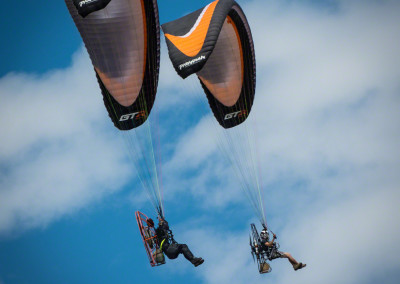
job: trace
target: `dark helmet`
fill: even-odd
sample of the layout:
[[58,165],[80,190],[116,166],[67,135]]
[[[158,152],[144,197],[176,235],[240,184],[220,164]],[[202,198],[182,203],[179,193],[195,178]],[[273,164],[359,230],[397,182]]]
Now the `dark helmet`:
[[150,227],[154,227],[154,221],[150,218],[146,220],[147,225]]

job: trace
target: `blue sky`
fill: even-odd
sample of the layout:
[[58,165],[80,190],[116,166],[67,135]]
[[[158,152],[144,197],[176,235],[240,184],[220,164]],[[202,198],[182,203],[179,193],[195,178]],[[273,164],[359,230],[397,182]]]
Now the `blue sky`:
[[[163,151],[165,208],[177,240],[188,244],[195,254],[205,258],[205,264],[195,269],[182,257],[156,269],[149,266],[133,215],[137,208],[151,216],[152,208],[139,185],[120,138],[107,117],[89,59],[63,1],[21,1],[5,2],[0,11],[0,29],[3,40],[0,47],[0,128],[2,133],[0,147],[0,283],[137,283],[155,281],[163,283],[265,283],[397,283],[400,276],[399,172],[400,168],[399,146],[400,44],[400,3],[396,1],[288,1],[268,0],[239,1],[250,22],[255,42],[257,61],[257,91],[255,107],[251,113],[260,121],[259,150],[268,222],[279,236],[281,248],[308,264],[307,269],[295,273],[285,259],[272,262],[273,274],[259,275],[249,253],[248,240],[249,223],[256,221],[244,195],[229,177],[229,164],[215,159],[215,148],[207,135],[209,115],[173,71],[163,43],[158,103],[164,127],[161,132]],[[206,5],[208,1],[172,1],[159,1],[160,23],[167,22]],[[371,250],[371,243],[380,249]]]

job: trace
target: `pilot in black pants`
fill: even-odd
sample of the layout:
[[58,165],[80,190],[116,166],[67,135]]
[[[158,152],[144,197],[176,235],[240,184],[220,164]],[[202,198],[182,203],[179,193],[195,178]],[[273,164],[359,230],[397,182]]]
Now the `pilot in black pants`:
[[[174,239],[170,240],[169,235],[170,230],[169,227],[168,222],[161,218],[159,218],[159,225],[156,231],[158,242],[160,247],[165,255],[170,259],[175,259],[181,254],[195,266],[201,265],[205,261],[201,258],[194,257],[194,256],[186,244],[177,244]],[[154,227],[154,222],[150,218],[147,222],[150,227]]]
[[183,254],[186,259],[192,262],[192,261],[194,258],[193,254],[192,253],[186,244],[176,244],[172,243],[174,244],[164,244],[163,247],[163,251],[165,254],[169,259],[173,259],[177,258],[179,254]]

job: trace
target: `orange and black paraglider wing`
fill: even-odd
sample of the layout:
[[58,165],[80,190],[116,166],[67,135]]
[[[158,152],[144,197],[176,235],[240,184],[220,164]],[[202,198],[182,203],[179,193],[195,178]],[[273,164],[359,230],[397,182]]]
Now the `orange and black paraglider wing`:
[[256,70],[254,46],[250,29],[246,18],[241,8],[236,4],[234,4],[226,17],[218,39],[214,49],[206,64],[197,74],[208,99],[211,108],[219,124],[225,128],[235,127],[245,121],[250,113],[254,101],[256,81]]
[[230,128],[238,125],[246,120],[251,110],[254,101],[256,78],[256,71],[254,45],[249,25],[243,11],[235,1],[227,0],[217,0],[200,10],[162,26],[166,39],[170,58],[178,74],[183,78],[196,73],[207,96],[211,108],[219,124],[225,128]]
[[168,48],[170,58],[177,73],[183,78],[185,78],[201,69],[204,65],[213,50],[226,16],[234,1],[230,0],[216,0],[205,7],[174,21],[162,25]]
[[102,91],[104,102],[110,117],[116,127],[122,130],[127,130],[137,127],[145,122],[153,106],[157,89],[159,70],[159,59],[160,53],[158,9],[156,0],[95,0],[89,1],[65,0],[70,13],[82,37],[93,64],[100,87]]

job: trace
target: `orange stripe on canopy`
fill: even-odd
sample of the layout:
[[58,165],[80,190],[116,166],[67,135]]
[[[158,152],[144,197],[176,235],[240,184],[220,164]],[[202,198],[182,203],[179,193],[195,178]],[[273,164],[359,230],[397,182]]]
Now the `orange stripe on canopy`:
[[195,29],[189,35],[185,36],[176,36],[169,34],[165,34],[166,37],[184,54],[189,57],[195,57],[200,51],[204,43],[208,30],[215,8],[219,1],[220,0],[216,0],[207,7],[205,13],[203,10],[203,14],[199,23]]

